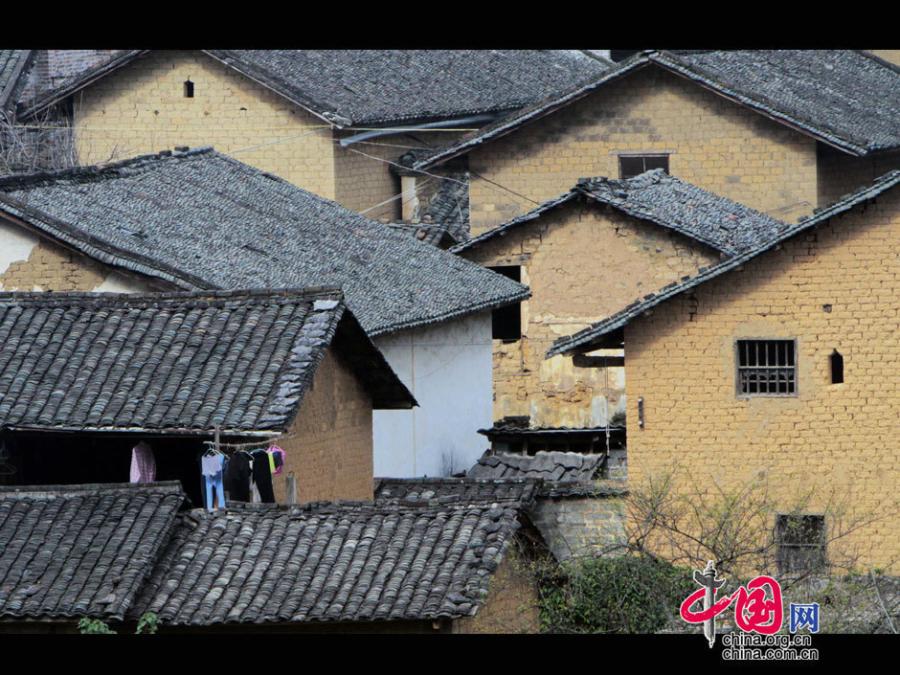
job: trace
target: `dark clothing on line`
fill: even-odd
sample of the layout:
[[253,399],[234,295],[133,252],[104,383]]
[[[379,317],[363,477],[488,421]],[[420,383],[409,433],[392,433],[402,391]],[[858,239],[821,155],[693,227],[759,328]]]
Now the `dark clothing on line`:
[[253,459],[253,479],[263,503],[274,503],[275,501],[272,479],[272,475],[269,463],[269,457],[265,450],[259,450],[252,453]]
[[236,452],[229,460],[225,470],[224,481],[224,487],[230,501],[250,502],[250,481],[251,471],[250,466],[251,460],[249,454],[242,452]]

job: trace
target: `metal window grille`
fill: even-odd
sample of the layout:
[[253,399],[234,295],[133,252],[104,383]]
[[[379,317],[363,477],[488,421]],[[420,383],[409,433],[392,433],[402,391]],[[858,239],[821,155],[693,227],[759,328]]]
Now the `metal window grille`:
[[738,369],[737,376],[739,394],[751,396],[756,395],[792,395],[796,393],[797,384],[795,350],[795,342],[791,340],[737,340]]
[[827,564],[826,553],[827,541],[824,515],[777,515],[775,534],[777,548],[776,557],[777,566],[780,574],[821,571]]

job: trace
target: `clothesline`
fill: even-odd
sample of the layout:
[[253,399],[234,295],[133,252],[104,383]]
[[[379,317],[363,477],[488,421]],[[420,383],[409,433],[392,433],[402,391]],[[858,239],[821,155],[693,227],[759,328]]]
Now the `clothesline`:
[[226,449],[237,450],[245,448],[266,448],[281,442],[294,438],[296,434],[277,436],[252,442],[243,442],[239,443],[210,440],[203,441],[204,445]]

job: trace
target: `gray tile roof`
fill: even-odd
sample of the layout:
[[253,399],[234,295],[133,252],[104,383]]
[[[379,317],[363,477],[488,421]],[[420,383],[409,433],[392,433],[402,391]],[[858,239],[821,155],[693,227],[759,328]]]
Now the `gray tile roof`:
[[375,478],[375,499],[377,503],[419,504],[429,504],[433,505],[459,503],[468,504],[484,502],[492,503],[513,501],[528,506],[535,498],[540,481],[520,476],[512,478],[507,477],[502,479],[486,478]]
[[4,113],[15,106],[17,99],[17,94],[25,84],[25,77],[28,64],[32,57],[32,50],[0,49],[0,113]]
[[177,512],[184,499],[180,483],[85,485],[28,487],[0,487],[0,619],[7,621],[21,619],[44,620],[76,619],[85,616],[108,620],[122,620],[130,609],[174,527]]
[[713,248],[726,255],[734,255],[753,248],[785,231],[789,225],[724,197],[714,194],[667,174],[661,169],[656,169],[632,178],[619,180],[602,177],[583,180],[570,192],[548,201],[531,211],[452,248],[455,253],[462,252],[501,235],[518,226],[536,219],[559,206],[579,198],[609,205],[627,215],[671,229]]
[[603,456],[599,454],[593,455],[573,452],[551,451],[540,451],[532,455],[486,452],[468,472],[470,478],[494,479],[515,478],[529,478],[557,482],[585,482],[593,480],[602,468]]
[[195,509],[183,518],[132,613],[135,617],[146,610],[155,612],[163,624],[203,626],[227,623],[358,622],[393,620],[427,620],[472,616],[483,602],[491,579],[519,527],[517,503],[483,503],[427,506],[361,503],[315,504],[302,507],[251,506],[212,513]]
[[849,50],[743,50],[682,54],[678,57],[690,73],[731,93],[761,111],[775,115],[844,148],[859,154],[900,147],[900,69],[859,51]]
[[547,352],[547,358],[560,354],[591,350],[600,338],[621,329],[634,319],[663,302],[742,266],[747,262],[787,240],[835,217],[870,201],[900,184],[900,170],[893,170],[876,179],[872,185],[866,186],[811,216],[801,220],[776,236],[753,248],[712,267],[701,269],[696,275],[685,277],[680,281],[672,283],[632,304],[622,310],[571,335],[558,338]]
[[292,288],[328,285],[342,288],[350,308],[370,336],[427,324],[515,302],[528,296],[527,288],[489,270],[417,240],[208,148],[140,157],[102,167],[87,167],[44,174],[0,178],[0,210],[21,218],[48,235],[100,261],[161,279],[186,289]]
[[171,432],[212,431],[217,424],[223,432],[282,431],[290,425],[327,347],[333,343],[358,374],[379,407],[410,407],[415,401],[344,307],[339,292],[332,291],[247,291],[194,294],[0,293],[0,427],[51,429],[166,430]]
[[[558,93],[607,69],[609,64],[579,51],[493,50],[203,50],[210,56],[340,127],[413,122],[460,117],[479,113],[509,111]],[[77,91],[82,87],[143,55],[147,51],[133,50],[82,73],[80,77],[28,103],[24,114],[31,114]]]
[[900,69],[863,52],[848,50],[749,50],[694,53],[658,51],[641,52],[599,75],[592,81],[525,108],[418,159],[412,167],[420,170],[429,168],[551,113],[598,90],[605,85],[652,64],[686,78],[723,96],[853,155],[866,155],[873,152],[900,148]]

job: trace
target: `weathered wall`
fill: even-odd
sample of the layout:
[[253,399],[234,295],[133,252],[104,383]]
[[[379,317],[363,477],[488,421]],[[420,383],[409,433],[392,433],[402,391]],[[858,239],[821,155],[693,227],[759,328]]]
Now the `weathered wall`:
[[[806,490],[816,492],[807,512],[825,511],[832,493],[847,513],[840,519],[844,527],[862,518],[879,518],[829,545],[829,555],[845,559],[860,554],[859,565],[900,570],[900,520],[896,494],[900,478],[900,315],[897,310],[900,291],[900,192],[896,190],[866,208],[859,208],[748,263],[742,271],[731,273],[695,289],[692,297],[678,297],[626,326],[629,480],[632,490],[654,476],[676,470],[678,489],[687,494],[717,482],[730,490],[763,475],[779,504],[789,509]],[[736,338],[796,338],[799,388],[797,396],[737,398],[734,342]],[[830,384],[829,356],[835,348],[844,356],[844,384]],[[645,400],[645,428],[638,427],[637,397]],[[832,537],[837,532],[834,519],[826,524]]]
[[[532,426],[558,426],[581,427],[602,426],[609,418],[624,410],[624,374],[622,368],[575,367],[570,357],[543,358],[554,340],[583,328],[623,308],[635,300],[718,259],[718,253],[666,229],[631,218],[605,207],[571,203],[558,208],[535,220],[461,254],[484,266],[522,265],[522,282],[531,288],[532,297],[522,303],[522,339],[514,342],[494,341],[494,419],[512,415],[530,415]],[[611,356],[615,350],[603,350]]]
[[[451,142],[461,136],[464,132],[451,129],[424,129],[409,133],[376,137],[366,141],[360,141],[345,148],[336,143],[334,148],[336,193],[335,200],[348,208],[361,212],[368,217],[381,220],[401,221],[403,201],[409,198],[399,198],[401,190],[400,178],[395,172],[400,164],[400,157],[411,150],[434,147]],[[416,181],[416,192],[420,203],[425,204],[430,196],[443,180],[438,176],[443,172],[439,170],[430,175],[419,176]],[[353,135],[360,131],[345,131],[334,134],[337,139]]]
[[554,557],[561,561],[569,558],[616,552],[616,548],[626,542],[625,521],[625,503],[623,497],[600,497],[574,496],[557,498],[545,497],[538,499],[529,514],[534,525],[540,532]]
[[[619,177],[618,153],[670,153],[670,172],[682,179],[788,221],[811,212],[816,205],[816,144],[812,139],[651,65],[509,135],[472,150],[468,155],[470,170],[538,203],[569,190],[579,177],[598,176]],[[470,189],[473,231],[480,232],[534,208],[533,204],[474,176]]]
[[881,154],[863,158],[851,156],[819,143],[817,156],[818,174],[818,200],[820,206],[825,206],[856,190],[861,186],[872,183],[874,179],[895,168],[900,168],[900,153]]
[[335,171],[335,200],[350,209],[361,212],[367,217],[374,219],[386,219],[392,222],[400,219],[401,211],[401,200],[392,198],[400,193],[400,179],[391,173],[389,162],[396,163],[405,150],[395,146],[404,143],[395,137],[374,138],[371,142],[363,142],[344,148],[336,143],[334,149]]
[[296,418],[284,438],[276,442],[286,451],[286,463],[282,474],[274,478],[276,502],[286,503],[286,478],[293,471],[297,485],[296,503],[324,500],[373,500],[372,400],[354,374],[329,348],[314,376],[312,387],[306,393]]
[[[244,162],[275,174],[301,187],[331,199],[336,197],[332,131],[327,123],[198,51],[157,50],[84,89],[74,96],[74,115],[79,158],[82,163],[92,163],[150,153],[183,145],[195,147],[209,145]],[[194,83],[194,98],[185,98],[183,90],[186,79]]]
[[376,410],[374,416],[375,475],[389,477],[445,476],[472,467],[489,443],[476,430],[491,426],[492,373],[491,368],[491,312],[482,312],[454,320],[376,337],[375,342],[395,372],[416,398],[420,406],[409,410]]
[[0,291],[79,291],[140,292],[152,290],[149,283],[140,281],[135,277],[128,277],[83,255],[65,248],[29,232],[18,225],[0,219]]
[[507,634],[540,633],[537,586],[534,576],[528,571],[528,564],[524,557],[510,546],[505,555],[503,560],[491,578],[487,598],[474,617],[459,619],[453,622],[452,632],[468,634],[503,633]]

